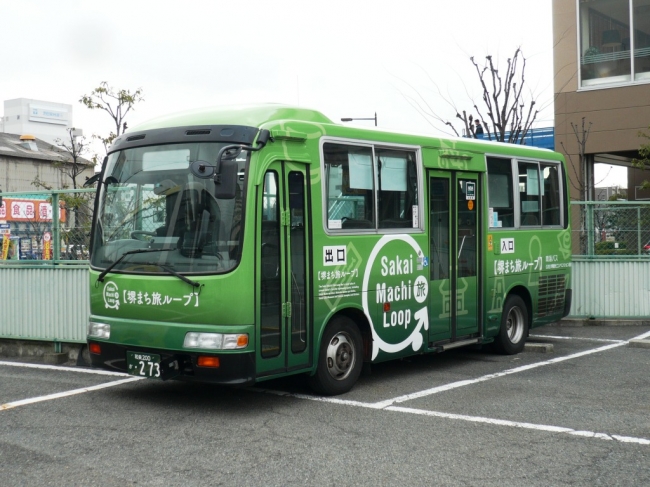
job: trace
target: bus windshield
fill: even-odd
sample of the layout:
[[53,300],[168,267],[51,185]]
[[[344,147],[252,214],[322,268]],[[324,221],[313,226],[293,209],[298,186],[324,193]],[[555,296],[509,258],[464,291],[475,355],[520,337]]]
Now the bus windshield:
[[[199,179],[190,172],[190,163],[201,161],[214,166],[219,151],[225,143],[189,143],[185,144],[172,144],[126,149],[109,155],[101,186],[92,245],[91,265],[95,268],[140,274],[169,274],[171,270],[184,273],[222,273],[233,269],[238,262],[243,214],[243,193],[248,152],[242,151],[236,158],[238,169],[237,186],[234,199],[220,199],[215,197],[215,183],[213,178]],[[130,252],[139,249],[149,249],[142,252]]]

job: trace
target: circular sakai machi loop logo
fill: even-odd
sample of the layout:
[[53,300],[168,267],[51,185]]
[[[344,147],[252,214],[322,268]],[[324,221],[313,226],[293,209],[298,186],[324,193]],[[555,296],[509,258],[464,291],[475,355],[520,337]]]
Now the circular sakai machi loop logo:
[[[389,353],[396,353],[410,346],[417,352],[423,345],[423,331],[429,328],[427,303],[428,289],[428,279],[421,273],[427,261],[420,247],[410,235],[385,235],[377,242],[370,255],[366,267],[363,280],[363,307],[365,315],[372,325],[373,344],[372,359],[376,358],[380,350]],[[372,320],[370,297],[374,298],[373,310],[380,309],[380,319]],[[369,289],[370,277],[374,275],[374,289]]]
[[111,281],[106,283],[103,290],[103,296],[106,308],[119,310],[119,304],[120,306],[119,293],[118,285]]

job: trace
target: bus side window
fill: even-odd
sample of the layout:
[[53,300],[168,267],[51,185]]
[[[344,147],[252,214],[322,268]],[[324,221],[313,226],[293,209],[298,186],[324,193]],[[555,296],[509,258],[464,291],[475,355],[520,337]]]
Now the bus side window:
[[417,180],[417,171],[415,161],[415,153],[390,149],[376,149],[376,166],[378,170],[378,220],[379,228],[414,228],[413,207],[418,205]]
[[374,206],[374,183],[372,153],[371,147],[345,145],[328,143],[323,147],[326,177],[327,211],[327,228],[332,229],[375,229],[373,210]]
[[560,225],[560,196],[559,165],[555,164],[541,164],[542,186],[543,190],[542,207],[542,225]]
[[539,167],[538,163],[524,162],[519,162],[518,168],[520,204],[521,226],[539,226],[541,221],[540,216],[540,188]]
[[488,204],[493,217],[489,224],[490,227],[514,227],[514,216],[512,164],[510,159],[487,157],[488,181]]

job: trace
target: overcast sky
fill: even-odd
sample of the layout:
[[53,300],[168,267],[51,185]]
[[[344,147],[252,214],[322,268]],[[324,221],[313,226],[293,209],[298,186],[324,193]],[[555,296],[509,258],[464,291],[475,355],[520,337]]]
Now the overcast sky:
[[528,89],[546,109],[540,116],[540,125],[552,126],[552,46],[550,1],[526,2],[519,0],[457,0],[452,2],[403,0],[398,2],[356,0],[316,2],[311,0],[235,1],[124,1],[22,0],[18,2],[3,1],[0,7],[0,32],[3,73],[0,96],[4,100],[21,97],[73,104],[74,123],[88,134],[109,129],[109,118],[87,111],[77,100],[104,80],[116,88],[144,89],[145,99],[128,118],[130,128],[159,115],[204,106],[262,101],[288,103],[317,109],[337,122],[342,117],[372,117],[376,111],[381,128],[441,133],[443,126],[432,127],[408,100],[420,93],[441,116],[452,118],[454,113],[437,93],[437,89],[459,107],[470,106],[469,100],[481,94],[468,57],[473,55],[482,60],[489,52],[503,63],[520,45],[528,59]]

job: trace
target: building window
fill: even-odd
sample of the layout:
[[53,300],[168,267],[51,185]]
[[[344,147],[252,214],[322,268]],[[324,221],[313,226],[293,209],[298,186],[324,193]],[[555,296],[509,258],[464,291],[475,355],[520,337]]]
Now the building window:
[[650,81],[650,0],[578,0],[580,43],[580,63],[581,83],[583,87],[629,83],[637,81]]

